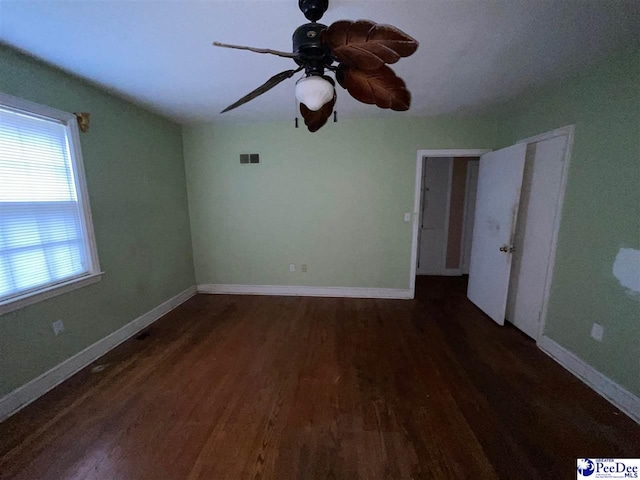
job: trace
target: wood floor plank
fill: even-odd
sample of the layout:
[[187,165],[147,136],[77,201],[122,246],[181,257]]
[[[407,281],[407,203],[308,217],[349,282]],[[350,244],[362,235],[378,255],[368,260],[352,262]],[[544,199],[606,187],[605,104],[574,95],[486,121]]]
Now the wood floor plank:
[[129,340],[94,363],[106,368],[93,374],[90,366],[0,425],[0,478],[23,479],[181,479],[366,480],[574,478],[577,456],[634,457],[640,453],[640,427],[542,353],[534,343],[511,326],[498,327],[465,298],[465,281],[461,278],[419,277],[415,301],[198,295],[154,324],[146,338]]

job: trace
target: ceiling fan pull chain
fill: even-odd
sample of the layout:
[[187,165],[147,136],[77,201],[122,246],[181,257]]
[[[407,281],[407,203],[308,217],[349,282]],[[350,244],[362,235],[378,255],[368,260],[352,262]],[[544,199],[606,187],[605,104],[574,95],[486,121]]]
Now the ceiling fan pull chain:
[[298,100],[297,100],[294,95],[293,104],[294,102],[294,110],[295,128],[298,129],[299,127],[299,119],[298,115],[299,111],[299,105]]

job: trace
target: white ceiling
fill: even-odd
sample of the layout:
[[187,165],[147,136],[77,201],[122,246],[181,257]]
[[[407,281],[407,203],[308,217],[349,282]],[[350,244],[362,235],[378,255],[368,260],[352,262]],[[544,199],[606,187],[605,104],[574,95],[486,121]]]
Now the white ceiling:
[[[225,1],[83,0],[0,0],[0,40],[6,43],[109,89],[117,94],[182,123],[205,121],[239,121],[291,119],[295,111],[293,78],[243,107],[220,116],[218,112],[280,71],[295,67],[292,60],[247,52],[211,47],[212,40],[291,51],[291,35],[296,27],[306,21],[294,0]],[[415,55],[392,66],[413,92],[412,110],[407,113],[390,112],[356,102],[340,89],[337,109],[342,117],[433,115],[478,109],[515,94],[532,85],[571,74],[636,41],[640,30],[640,2],[633,0],[467,0],[330,0],[329,10],[321,21],[327,25],[338,19],[366,19],[394,25],[415,37],[422,44]]]

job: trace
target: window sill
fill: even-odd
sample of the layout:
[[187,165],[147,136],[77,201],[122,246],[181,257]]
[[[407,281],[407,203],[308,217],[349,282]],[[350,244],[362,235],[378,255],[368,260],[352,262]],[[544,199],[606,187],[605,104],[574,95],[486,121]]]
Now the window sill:
[[80,277],[71,279],[61,283],[55,284],[34,292],[31,292],[0,302],[0,315],[2,315],[56,296],[96,283],[100,281],[104,272],[94,274],[90,274]]

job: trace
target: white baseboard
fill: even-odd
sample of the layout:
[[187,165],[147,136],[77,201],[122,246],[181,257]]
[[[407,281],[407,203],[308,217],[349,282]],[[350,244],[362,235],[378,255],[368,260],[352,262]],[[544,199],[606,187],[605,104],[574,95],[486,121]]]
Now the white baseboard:
[[411,299],[413,296],[410,289],[361,288],[339,287],[284,286],[278,285],[245,285],[223,284],[202,284],[197,287],[198,293],[218,294],[255,295],[286,296],[336,297],[365,298],[404,299]]
[[445,269],[442,274],[442,276],[460,276],[462,275],[461,270],[462,269]]
[[577,356],[546,336],[543,336],[537,343],[538,347],[544,352],[598,393],[638,423],[640,423],[640,398],[627,390],[589,365]]
[[425,272],[417,273],[417,275],[422,276],[462,276],[462,271],[459,269],[445,269],[434,273],[435,272],[423,273]]
[[29,382],[6,395],[0,399],[0,421],[14,414],[70,377],[80,370],[157,320],[196,294],[196,287],[193,286],[175,296],[88,347]]

